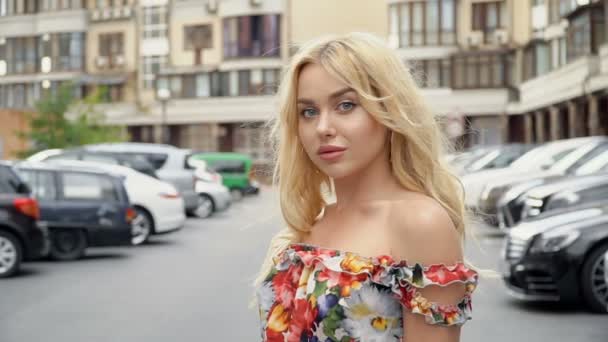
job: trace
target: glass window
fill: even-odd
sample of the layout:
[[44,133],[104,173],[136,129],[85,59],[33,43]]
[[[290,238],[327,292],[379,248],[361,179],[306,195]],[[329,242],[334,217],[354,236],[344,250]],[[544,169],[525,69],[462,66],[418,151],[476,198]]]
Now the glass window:
[[241,70],[237,72],[239,73],[238,74],[239,95],[244,96],[249,95],[253,92],[251,90],[250,79],[250,71],[248,70]]
[[413,8],[412,9],[412,45],[423,45],[424,30],[423,26],[424,14],[423,3],[419,2],[414,2],[416,3],[412,3]]
[[143,38],[152,38],[167,37],[167,11],[166,6],[155,6],[151,7],[143,7]]
[[426,3],[426,22],[425,20],[426,28],[425,32],[426,38],[426,45],[437,45],[439,42],[439,7],[438,0],[428,0]]
[[184,26],[184,50],[208,49],[213,47],[213,42],[212,25],[195,25],[191,26]]
[[220,96],[228,96],[230,92],[230,81],[229,72],[220,72]]
[[410,46],[410,7],[410,3],[403,3],[400,7],[401,11],[400,12],[401,27],[400,32],[400,46],[402,47],[406,46]]
[[255,15],[253,16],[245,16],[224,19],[224,56],[228,58],[233,57],[265,57],[270,56],[275,57],[280,56],[280,15]]
[[441,3],[441,44],[454,44],[456,39],[455,30],[455,13],[454,0],[443,0]]
[[209,97],[210,95],[209,73],[205,73],[204,74],[200,74],[196,76],[196,96],[199,97]]
[[196,97],[196,87],[195,83],[197,78],[193,75],[183,75],[182,78],[182,97],[187,98],[192,98]]
[[106,201],[118,201],[119,198],[113,182],[108,177],[96,174],[69,172],[62,172],[60,175],[62,187],[63,198],[69,200],[83,200]]

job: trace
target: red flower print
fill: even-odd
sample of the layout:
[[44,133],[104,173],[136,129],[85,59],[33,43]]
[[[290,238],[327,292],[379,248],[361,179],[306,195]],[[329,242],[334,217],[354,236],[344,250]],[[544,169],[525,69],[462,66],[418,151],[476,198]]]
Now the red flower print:
[[310,337],[314,326],[314,322],[317,315],[317,308],[312,306],[309,301],[302,299],[298,299],[294,301],[294,307],[292,312],[291,323],[288,329],[288,333],[286,335],[286,340],[290,342],[299,342],[303,334]]

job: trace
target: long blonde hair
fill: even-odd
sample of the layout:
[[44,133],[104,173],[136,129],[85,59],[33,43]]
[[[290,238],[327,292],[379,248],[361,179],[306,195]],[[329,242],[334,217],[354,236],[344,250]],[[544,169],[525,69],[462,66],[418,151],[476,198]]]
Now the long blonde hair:
[[442,133],[438,119],[426,104],[411,73],[397,54],[377,37],[366,33],[352,33],[341,36],[330,36],[309,42],[301,47],[284,70],[278,93],[279,109],[278,117],[271,122],[271,136],[275,152],[275,166],[273,180],[278,185],[281,211],[287,227],[273,237],[265,260],[255,283],[261,283],[272,267],[273,258],[291,243],[300,241],[311,229],[316,219],[327,204],[322,189],[331,189],[331,179],[317,169],[307,156],[298,137],[298,119],[296,102],[298,78],[303,66],[312,63],[319,63],[329,73],[356,91],[363,107],[379,122],[391,130],[390,141],[391,169],[395,177],[404,188],[425,194],[437,200],[448,212],[463,240],[468,216],[464,206],[464,192],[461,184],[443,160],[444,154],[452,148]]

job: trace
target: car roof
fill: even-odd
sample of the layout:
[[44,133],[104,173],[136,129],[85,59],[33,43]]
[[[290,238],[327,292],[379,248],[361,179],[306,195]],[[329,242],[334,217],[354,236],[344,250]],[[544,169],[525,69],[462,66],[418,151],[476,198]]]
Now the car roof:
[[89,166],[66,165],[62,165],[58,163],[35,162],[27,161],[21,161],[23,162],[16,163],[14,167],[25,169],[41,170],[52,171],[67,171],[89,173],[114,177],[120,177],[120,175],[116,174],[109,173],[101,168],[97,168]]
[[163,144],[143,143],[102,143],[104,144],[85,145],[84,148],[88,150],[101,151],[110,151],[133,152],[144,152],[153,153],[155,152],[160,153],[175,152],[181,149],[172,145]]

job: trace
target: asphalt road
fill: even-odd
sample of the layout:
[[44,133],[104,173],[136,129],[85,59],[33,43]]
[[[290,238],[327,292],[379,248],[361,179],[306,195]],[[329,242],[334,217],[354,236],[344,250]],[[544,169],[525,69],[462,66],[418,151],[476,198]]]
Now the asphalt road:
[[[91,249],[84,260],[61,263],[44,261],[25,264],[21,276],[0,281],[0,342],[77,342],[110,341],[114,342],[219,341],[259,341],[257,311],[247,308],[252,292],[251,283],[265,252],[269,237],[281,227],[276,192],[266,190],[258,197],[249,197],[235,204],[227,211],[208,219],[190,219],[182,230],[173,234],[155,237],[149,245],[133,248]],[[524,304],[508,297],[499,279],[483,279],[474,297],[474,318],[463,327],[462,341],[480,342],[485,341],[563,341],[608,342],[608,317],[588,313],[584,310],[552,304]],[[501,236],[486,228],[480,228],[478,234],[479,246],[469,241],[467,251],[469,259],[478,266],[496,269],[501,240]]]

